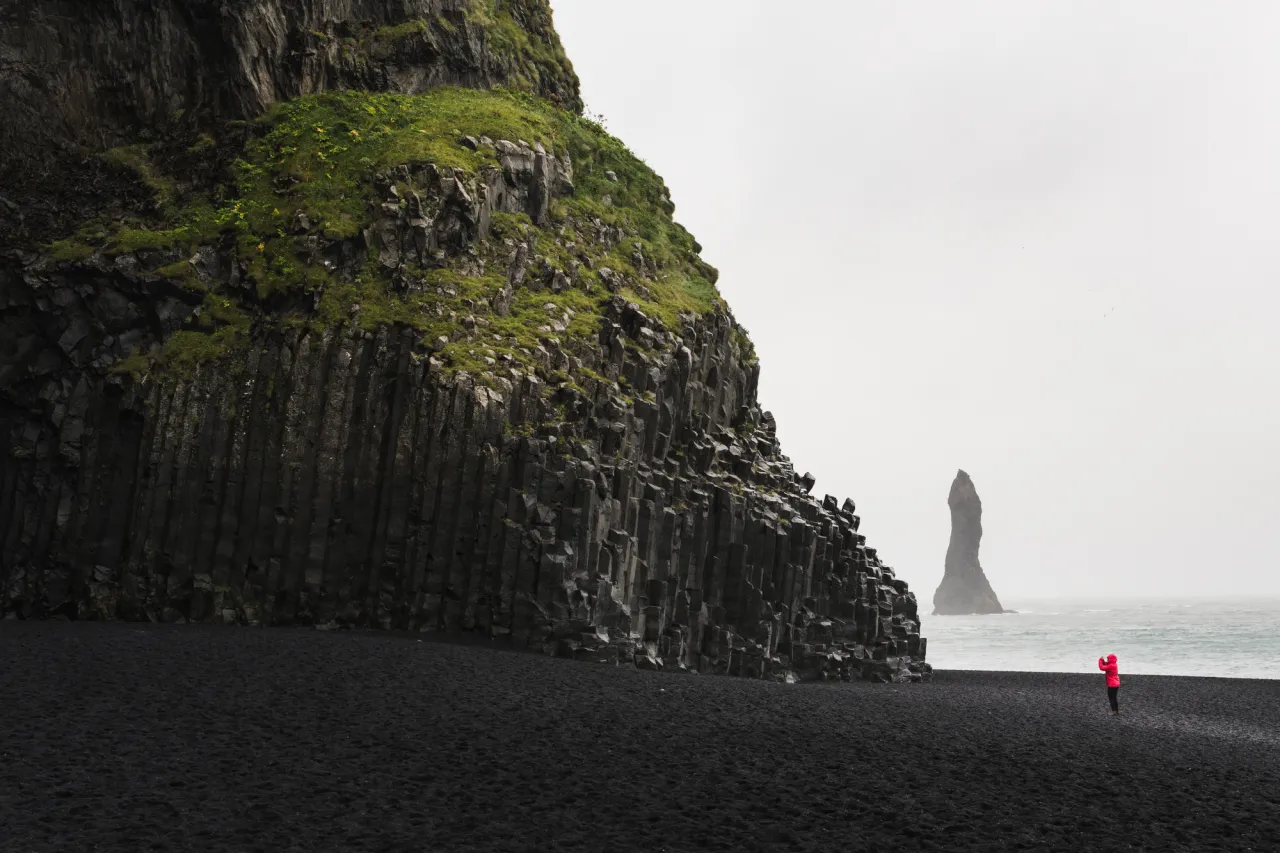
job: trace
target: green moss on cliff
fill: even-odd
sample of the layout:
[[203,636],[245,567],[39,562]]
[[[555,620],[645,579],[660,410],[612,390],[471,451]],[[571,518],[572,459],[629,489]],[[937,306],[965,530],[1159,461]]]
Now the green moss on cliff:
[[[504,79],[506,88],[544,97],[573,112],[582,111],[576,75],[554,28],[548,0],[468,0],[457,9],[373,29],[347,28],[340,39],[340,55],[346,63],[358,67],[399,59],[411,60],[425,51],[434,56],[451,48],[462,50],[469,65],[484,66]],[[327,45],[335,35],[314,30],[312,34],[320,45]]]
[[182,247],[193,248],[203,235],[198,228],[186,225],[173,228],[152,229],[127,227],[121,228],[115,232],[107,243],[104,251],[110,257],[150,250],[158,251]]
[[158,367],[183,375],[190,375],[200,366],[232,356],[243,355],[253,321],[250,314],[225,295],[209,293],[201,306],[196,328],[179,331],[168,338],[160,353]]
[[443,169],[460,169],[471,174],[485,165],[498,165],[493,148],[472,151],[458,144],[459,134],[548,142],[555,136],[548,115],[528,108],[516,97],[462,89],[442,88],[417,96],[344,92],[305,98],[281,105],[261,121],[269,131],[253,144],[237,164],[239,197],[229,212],[229,224],[244,224],[256,234],[270,234],[291,224],[296,213],[304,213],[331,238],[353,237],[365,223],[368,206],[375,202],[371,177],[376,171],[400,164],[432,163]]
[[759,361],[753,344],[745,329],[741,326],[736,326],[733,330],[733,344],[736,356],[745,365],[757,365]]
[[382,27],[374,32],[373,40],[377,42],[393,42],[430,32],[430,23],[424,19],[416,19],[398,25]]
[[110,367],[110,373],[117,375],[127,375],[137,379],[145,377],[151,369],[151,360],[148,354],[135,352],[130,355],[118,361]]
[[[546,0],[470,0],[466,12],[468,20],[481,27],[491,51],[506,60],[511,67],[509,73],[512,88],[532,92],[546,91],[554,87],[553,82],[574,78],[574,70],[551,23],[551,12]],[[542,34],[543,38],[531,37],[531,32]]]
[[152,163],[145,147],[141,145],[133,145],[109,150],[103,156],[103,160],[111,165],[133,171],[151,190],[158,205],[163,206],[170,204],[177,193],[175,182],[170,178],[159,173]]
[[96,247],[73,238],[54,242],[47,248],[53,260],[63,263],[69,263],[86,260],[96,252]]
[[[716,272],[699,258],[693,237],[672,219],[673,207],[663,180],[593,121],[522,93],[441,88],[416,96],[337,91],[281,104],[257,122],[227,184],[206,195],[176,196],[164,219],[120,222],[50,247],[56,259],[77,262],[100,250],[106,256],[177,249],[186,257],[201,245],[231,246],[253,288],[214,288],[200,326],[170,338],[159,361],[168,370],[189,371],[199,364],[228,356],[247,338],[252,320],[327,329],[401,323],[415,328],[451,369],[478,372],[545,367],[546,349],[556,346],[585,356],[595,351],[606,305],[615,292],[636,303],[659,324],[677,332],[685,315],[706,313],[723,306],[714,285]],[[573,193],[556,199],[550,222],[540,229],[524,214],[495,214],[489,239],[421,268],[414,262],[401,268],[395,286],[372,250],[354,275],[340,273],[316,250],[342,242],[362,247],[361,230],[380,213],[394,167],[431,165],[449,179],[455,173],[466,183],[496,180],[501,165],[494,146],[461,144],[466,137],[528,142],[571,157],[575,173]],[[497,311],[514,245],[530,246],[528,282],[509,295],[509,312]],[[194,267],[171,256],[149,275],[194,283]],[[471,11],[486,27],[500,28],[503,4],[479,3]],[[548,285],[556,270],[573,280],[572,286],[556,294]],[[144,148],[129,155],[137,163],[151,163]],[[158,185],[169,180],[149,166]]]

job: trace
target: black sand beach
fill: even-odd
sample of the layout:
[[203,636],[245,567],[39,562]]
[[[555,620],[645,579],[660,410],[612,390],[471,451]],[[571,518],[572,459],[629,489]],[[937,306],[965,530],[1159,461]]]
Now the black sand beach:
[[0,847],[5,851],[661,851],[1280,850],[1280,682],[1126,676],[1122,697],[1128,717],[1110,718],[1100,675],[942,672],[930,685],[784,685],[715,677],[662,675],[380,634],[11,622],[0,624]]

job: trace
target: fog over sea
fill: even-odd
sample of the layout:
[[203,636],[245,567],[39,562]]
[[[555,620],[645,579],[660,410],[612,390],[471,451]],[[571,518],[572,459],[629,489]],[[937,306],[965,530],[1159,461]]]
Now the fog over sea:
[[1002,600],[1003,605],[1018,613],[987,616],[924,616],[922,633],[928,638],[928,661],[938,670],[1004,670],[1042,672],[1096,672],[1096,658],[1109,652],[1117,655],[1123,673],[1280,679],[1280,598],[1192,600],[1180,599],[1108,600],[1101,595],[1096,601]]

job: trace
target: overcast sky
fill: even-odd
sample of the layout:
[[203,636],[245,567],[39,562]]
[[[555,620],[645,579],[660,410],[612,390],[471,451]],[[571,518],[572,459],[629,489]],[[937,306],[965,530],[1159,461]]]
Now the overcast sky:
[[818,478],[815,492],[854,497],[869,541],[928,604],[941,577],[949,533],[948,489],[958,467],[970,472],[984,504],[982,563],[1003,602],[1048,596],[1280,594],[1280,107],[1280,2],[1115,2],[1001,0],[888,2],[717,0],[552,0],[559,31],[580,76],[588,108],[668,181],[680,220],[698,237],[737,319],[749,329],[762,361],[761,403],[776,415],[785,453]]

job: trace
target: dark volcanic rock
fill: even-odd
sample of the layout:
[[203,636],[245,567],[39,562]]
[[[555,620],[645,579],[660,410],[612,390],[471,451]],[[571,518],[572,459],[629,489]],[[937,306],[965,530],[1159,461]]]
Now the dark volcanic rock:
[[[691,363],[627,348],[617,370],[656,395],[622,413],[601,385],[579,419],[558,423],[535,375],[502,391],[479,386],[465,374],[446,380],[433,359],[417,359],[409,330],[324,334],[300,332],[258,340],[239,370],[210,369],[195,376],[133,383],[100,373],[89,361],[107,336],[131,333],[103,318],[104,291],[73,292],[64,314],[41,314],[39,334],[18,344],[26,352],[66,338],[70,351],[50,355],[58,371],[43,379],[31,366],[6,391],[0,426],[9,443],[0,459],[0,606],[11,615],[288,625],[353,625],[437,632],[476,631],[560,656],[751,676],[917,680],[928,673],[915,596],[872,551],[849,519],[804,493],[770,429],[725,426],[740,406],[754,407],[758,369],[738,364],[730,352],[731,318],[721,315],[693,322],[684,333],[699,355]],[[748,439],[757,450],[751,469],[735,468],[726,443]],[[27,305],[39,291],[10,280],[8,290]],[[57,294],[74,281],[34,279]],[[162,322],[155,314],[140,314],[143,326]]]
[[[412,93],[447,82],[478,88],[509,82],[577,108],[577,82],[558,48],[546,0],[300,0],[111,0],[74,15],[80,4],[46,0],[0,12],[0,108],[23,119],[0,139],[9,156],[36,163],[47,141],[64,169],[27,173],[49,178],[49,206],[18,185],[13,200],[26,225],[22,249],[0,250],[0,610],[5,616],[377,628],[485,636],[564,658],[757,677],[918,681],[929,677],[915,596],[862,536],[852,500],[819,502],[779,448],[774,420],[756,402],[759,369],[745,334],[724,306],[664,312],[645,287],[658,264],[625,218],[601,219],[645,193],[668,220],[673,206],[657,176],[640,175],[622,155],[575,169],[568,150],[448,128],[448,144],[468,153],[492,152],[467,169],[414,159],[352,177],[352,186],[377,194],[356,227],[329,234],[278,185],[276,231],[256,245],[223,230],[182,241],[39,246],[34,234],[75,235],[63,220],[161,233],[146,209],[113,195],[123,214],[98,209],[93,182],[74,182],[66,146],[178,139],[205,121],[249,118],[275,100],[341,86]],[[610,164],[609,198],[585,221],[568,216],[566,201],[601,176]],[[709,287],[716,271],[674,243],[663,263],[691,263]],[[198,341],[181,370],[161,357],[173,340]],[[392,303],[411,301],[418,313],[359,323]],[[277,289],[267,288],[265,250],[287,263]],[[200,176],[182,173],[167,196],[194,195]],[[313,308],[328,294],[343,316],[318,322]],[[478,30],[497,13],[505,30],[495,39]],[[182,112],[194,128],[171,128],[162,117]],[[238,312],[244,324],[219,326],[218,311]],[[33,79],[49,81],[40,116]],[[577,313],[553,297],[574,289]],[[196,357],[220,333],[219,355]],[[146,183],[161,185],[148,166],[135,168]],[[606,276],[603,258],[624,260]],[[215,198],[235,189],[210,182]]]
[[502,0],[501,9],[529,40],[523,48],[486,36],[486,18],[473,14],[470,0],[11,0],[0,2],[0,196],[0,248],[13,239],[55,239],[74,214],[58,204],[72,188],[81,195],[93,189],[105,198],[118,192],[111,175],[88,153],[183,132],[193,134],[233,120],[254,119],[275,103],[308,94],[343,89],[416,93],[440,85],[526,88],[569,109],[581,109],[578,80],[562,51],[545,0]]
[[952,522],[952,531],[946,558],[944,577],[934,595],[934,615],[990,614],[1004,612],[982,569],[979,559],[979,548],[982,535],[981,517],[982,509],[981,502],[971,479],[965,471],[959,470],[952,485],[948,500]]

